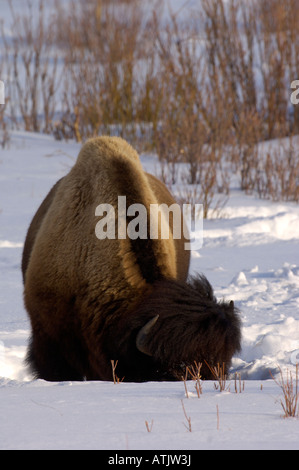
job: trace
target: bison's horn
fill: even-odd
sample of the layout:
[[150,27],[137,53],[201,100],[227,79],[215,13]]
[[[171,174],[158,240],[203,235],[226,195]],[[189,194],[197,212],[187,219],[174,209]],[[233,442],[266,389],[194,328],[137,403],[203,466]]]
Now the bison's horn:
[[149,333],[151,329],[157,321],[159,317],[159,315],[157,315],[154,317],[143,326],[139,331],[136,338],[136,346],[138,350],[144,354],[151,356],[153,355],[147,350],[146,345],[146,340]]

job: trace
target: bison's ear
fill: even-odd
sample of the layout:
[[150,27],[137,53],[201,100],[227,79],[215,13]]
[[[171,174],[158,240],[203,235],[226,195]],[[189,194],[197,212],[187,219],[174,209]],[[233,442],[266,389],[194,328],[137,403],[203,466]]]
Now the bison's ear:
[[144,354],[151,356],[152,356],[152,352],[151,354],[146,347],[147,339],[149,333],[151,329],[157,321],[159,317],[159,315],[157,315],[154,317],[143,326],[139,331],[136,338],[136,346],[138,350]]

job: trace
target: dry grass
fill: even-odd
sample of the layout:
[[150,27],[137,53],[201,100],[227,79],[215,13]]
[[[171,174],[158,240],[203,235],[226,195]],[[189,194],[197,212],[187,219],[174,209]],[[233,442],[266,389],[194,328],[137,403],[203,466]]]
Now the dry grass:
[[261,168],[256,173],[256,189],[261,197],[270,199],[274,201],[280,201],[278,200],[299,202],[299,149],[293,145],[293,140],[291,137],[286,144],[282,141],[277,145],[273,146],[266,154],[263,172]]
[[241,374],[237,372],[235,374],[234,387],[235,385],[235,393],[240,393],[244,392],[245,388],[245,383],[243,379],[243,383],[241,379]]
[[27,0],[27,14],[21,17],[14,8],[12,1],[8,0],[12,17],[12,29],[14,33],[12,40],[7,39],[3,27],[1,33],[3,44],[3,52],[5,60],[5,68],[4,72],[7,77],[9,101],[7,108],[7,114],[15,127],[19,127],[21,122],[24,130],[50,133],[53,129],[52,125],[54,116],[58,105],[56,93],[60,77],[57,70],[58,60],[57,52],[53,46],[53,24],[45,21],[44,1],[40,0],[38,6],[38,13],[34,15],[31,3]]
[[183,400],[181,400],[181,403],[184,414],[185,420],[186,418],[186,423],[183,423],[186,428],[189,431],[187,432],[192,432],[191,417],[188,416],[186,412]]
[[152,419],[150,425],[147,420],[145,420],[145,424],[146,428],[149,433],[152,431],[153,425],[153,421]]
[[220,428],[220,423],[219,408],[217,403],[216,405],[217,421],[217,430],[221,429]]
[[191,378],[195,383],[195,387],[198,398],[200,398],[200,397],[202,393],[202,389],[201,370],[202,364],[195,361],[194,364],[195,365],[190,366],[187,368],[187,372]]
[[120,380],[116,374],[116,369],[118,362],[118,361],[111,360],[112,374],[114,384],[118,384],[121,383],[124,379],[124,377],[121,379]]
[[[299,152],[286,153],[283,160],[273,153],[261,160],[257,149],[257,142],[293,135],[299,127],[299,106],[290,104],[291,84],[299,70],[299,16],[292,13],[299,10],[299,0],[271,0],[271,9],[267,0],[244,2],[237,0],[203,0],[201,12],[193,10],[182,19],[181,12],[168,11],[168,22],[163,14],[164,2],[152,2],[150,11],[146,2],[135,0],[73,0],[69,9],[58,0],[51,20],[45,17],[45,0],[40,0],[38,14],[33,14],[29,0],[23,17],[13,10],[12,1],[11,5],[14,37],[8,41],[2,27],[3,61],[0,71],[7,79],[7,106],[1,110],[0,122],[4,144],[7,139],[7,122],[27,130],[53,133],[59,139],[75,138],[78,142],[102,133],[121,135],[141,150],[155,150],[159,156],[162,174],[167,184],[182,183],[182,202],[204,203],[204,217],[212,213],[211,208],[220,212],[227,199],[231,175],[236,172],[240,175],[240,187],[248,193],[256,192],[260,197],[298,201]],[[182,162],[185,167],[183,181],[179,181],[177,168]]]
[[225,372],[225,363],[222,364],[222,365],[218,363],[217,366],[211,366],[205,361],[207,365],[213,376],[217,382],[217,383],[214,384],[215,389],[221,391],[219,392],[225,391],[229,391],[230,387],[230,384],[227,385],[227,376]]
[[274,378],[270,371],[272,377],[275,382],[281,389],[284,397],[280,399],[280,403],[284,412],[284,417],[298,417],[299,411],[299,364],[296,364],[295,379],[293,376],[292,372],[287,370],[285,378],[281,369],[280,370],[280,375],[278,379]]
[[186,398],[189,398],[189,394],[187,386],[187,380],[190,379],[195,382],[195,389],[198,397],[199,399],[202,393],[202,389],[201,370],[202,364],[195,361],[194,360],[194,365],[192,365],[188,367],[186,367],[185,376],[181,376],[184,383],[185,392]]

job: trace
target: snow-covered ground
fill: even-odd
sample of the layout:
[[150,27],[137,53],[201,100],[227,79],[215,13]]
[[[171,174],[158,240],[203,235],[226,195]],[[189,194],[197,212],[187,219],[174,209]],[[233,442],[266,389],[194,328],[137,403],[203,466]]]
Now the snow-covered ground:
[[[34,133],[14,132],[9,148],[0,151],[0,378],[0,448],[7,449],[81,448],[134,450],[139,449],[190,449],[269,448],[274,449],[299,448],[299,418],[282,419],[283,412],[279,402],[283,394],[269,374],[277,375],[279,367],[293,372],[299,359],[299,206],[289,203],[273,203],[245,195],[232,183],[231,194],[220,218],[204,221],[203,248],[192,253],[191,272],[203,272],[211,282],[218,298],[233,299],[241,311],[243,340],[241,353],[233,359],[232,378],[236,370],[245,382],[243,393],[235,393],[234,379],[229,380],[230,388],[224,392],[216,390],[213,382],[204,382],[201,398],[197,397],[193,382],[188,382],[189,398],[186,397],[183,382],[171,383],[117,384],[101,382],[67,383],[49,383],[31,378],[23,363],[30,327],[23,304],[20,264],[23,244],[29,223],[38,206],[53,184],[71,168],[81,145],[71,142],[57,142],[52,137]],[[147,171],[155,171],[157,163],[154,157],[143,155],[142,162]],[[181,399],[191,420],[191,433],[187,429]],[[147,431],[145,421],[153,422],[151,433]]]

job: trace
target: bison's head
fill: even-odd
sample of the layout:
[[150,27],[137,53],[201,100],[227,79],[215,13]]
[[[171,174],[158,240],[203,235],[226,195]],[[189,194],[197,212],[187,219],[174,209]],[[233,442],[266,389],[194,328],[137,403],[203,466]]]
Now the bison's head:
[[215,299],[211,285],[204,276],[199,276],[186,283],[170,280],[163,280],[156,282],[148,295],[127,318],[127,326],[123,325],[122,336],[118,344],[119,358],[118,366],[121,375],[127,380],[181,380],[185,375],[186,367],[194,365],[194,362],[202,364],[201,372],[202,378],[209,379],[213,378],[210,368],[225,364],[225,372],[229,368],[233,354],[239,350],[241,338],[239,314],[233,302],[219,302]]

